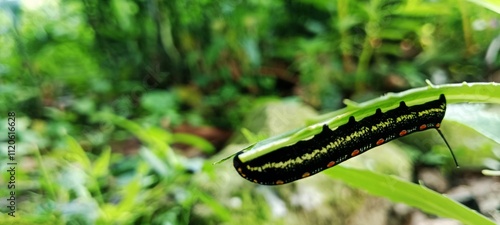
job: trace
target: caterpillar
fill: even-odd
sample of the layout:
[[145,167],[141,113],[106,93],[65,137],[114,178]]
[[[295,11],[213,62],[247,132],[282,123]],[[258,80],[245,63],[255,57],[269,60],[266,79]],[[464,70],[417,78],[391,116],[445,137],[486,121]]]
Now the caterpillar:
[[236,153],[233,160],[233,165],[240,176],[252,182],[264,185],[280,185],[308,177],[339,164],[349,159],[357,156],[371,149],[403,136],[420,131],[435,128],[448,146],[456,165],[458,165],[452,150],[439,128],[444,117],[446,109],[446,98],[442,93],[438,99],[420,105],[408,106],[402,100],[397,108],[388,111],[383,113],[379,107],[374,114],[357,121],[352,115],[346,124],[340,126],[333,131],[325,124],[320,132],[310,139],[300,141],[292,145],[283,147],[274,151],[243,163],[239,157],[245,150]]

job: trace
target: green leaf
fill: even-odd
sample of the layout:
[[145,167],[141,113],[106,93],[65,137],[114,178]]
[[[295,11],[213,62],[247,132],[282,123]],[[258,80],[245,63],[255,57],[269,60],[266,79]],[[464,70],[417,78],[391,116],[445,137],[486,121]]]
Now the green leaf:
[[176,143],[181,143],[190,145],[199,149],[206,153],[210,153],[208,154],[214,153],[215,149],[215,148],[211,143],[204,139],[195,135],[190,134],[186,133],[174,133],[173,136],[173,142]]
[[163,177],[167,177],[171,175],[171,171],[161,158],[160,158],[149,149],[145,147],[141,147],[140,151],[139,152],[140,155],[149,166],[155,171]]
[[91,176],[95,178],[107,176],[109,173],[109,166],[111,154],[111,147],[106,147],[108,148],[104,149],[100,156],[95,160],[91,169]]
[[482,170],[482,174],[483,174],[487,176],[500,176],[500,171],[486,170]]
[[215,214],[224,221],[230,221],[231,217],[232,217],[231,212],[230,210],[229,210],[215,199],[213,197],[206,194],[202,192],[195,192],[197,195],[199,200],[205,204],[211,209],[212,209]]
[[489,225],[494,225],[495,223],[477,212],[439,193],[433,191],[423,186],[399,179],[399,178],[370,171],[351,168],[347,168],[342,166],[337,166],[332,169],[323,172],[333,178],[341,180],[350,186],[364,190],[373,195],[384,197],[395,202],[400,202],[420,209],[425,212],[433,214],[438,216],[455,219],[465,224],[476,225],[474,224]]
[[90,161],[85,152],[78,142],[72,137],[68,135],[67,134],[66,139],[66,140],[68,148],[67,154],[65,154],[65,158],[69,161],[72,162],[77,162],[82,166],[84,171],[90,171],[91,164]]
[[446,115],[446,120],[450,120],[470,127],[485,136],[500,144],[500,136],[497,134],[500,134],[500,117],[498,117],[498,113],[494,111],[489,111],[485,109],[484,105],[477,105],[461,104],[459,105],[450,105],[447,110],[448,112]]
[[151,150],[162,159],[166,159],[165,163],[175,167],[181,165],[178,161],[177,156],[170,147],[167,142],[171,141],[171,134],[161,129],[157,128],[145,128],[134,122],[126,119],[122,117],[107,113],[100,113],[98,119],[105,121],[110,122],[130,132],[143,142],[148,145]]
[[497,0],[470,0],[468,1],[493,11],[500,14],[500,2]]
[[170,110],[176,110],[178,107],[178,102],[177,96],[176,96],[170,92],[164,91],[152,91],[145,94],[141,97],[141,105],[142,107],[150,112],[155,113],[164,113]]

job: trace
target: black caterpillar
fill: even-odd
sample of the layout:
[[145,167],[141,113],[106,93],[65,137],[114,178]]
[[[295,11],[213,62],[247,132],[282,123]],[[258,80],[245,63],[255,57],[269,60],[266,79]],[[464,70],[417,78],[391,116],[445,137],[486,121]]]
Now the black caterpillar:
[[446,97],[441,93],[439,99],[422,104],[408,107],[403,100],[398,107],[384,113],[379,109],[372,115],[357,121],[351,116],[346,124],[340,126],[333,131],[325,124],[322,131],[311,139],[300,141],[295,144],[281,148],[247,162],[242,162],[239,157],[243,151],[236,154],[233,161],[234,167],[243,178],[256,183],[266,185],[280,185],[311,176],[319,172],[332,167],[361,154],[375,147],[411,133],[435,128],[439,133],[451,151],[450,147],[439,129],[441,123],[444,117],[446,109]]

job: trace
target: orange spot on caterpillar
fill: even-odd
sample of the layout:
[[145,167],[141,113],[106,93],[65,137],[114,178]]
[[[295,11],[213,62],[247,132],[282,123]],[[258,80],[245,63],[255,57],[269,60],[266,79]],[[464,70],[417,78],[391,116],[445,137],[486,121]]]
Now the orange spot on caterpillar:
[[311,174],[309,172],[305,172],[302,176],[302,178],[309,177]]
[[380,138],[382,139],[379,139],[376,143],[376,145],[380,145],[384,143],[384,139]]
[[285,183],[281,180],[279,180],[275,182],[277,183],[275,184],[280,185]]
[[419,128],[421,130],[423,130],[427,128],[427,125],[426,124],[422,124]]
[[239,174],[243,177],[245,177],[247,176],[243,173],[241,168],[238,168],[237,170]]
[[360,153],[359,149],[357,149],[355,150],[351,153],[352,158],[353,157],[359,154]]
[[407,131],[406,130],[402,130],[399,134],[399,136],[403,136],[407,134]]
[[258,183],[258,181],[254,179],[253,181],[254,183]]
[[333,167],[336,163],[335,161],[331,161],[327,164],[327,168]]
[[438,128],[440,127],[440,123],[438,123],[435,125],[437,129]]

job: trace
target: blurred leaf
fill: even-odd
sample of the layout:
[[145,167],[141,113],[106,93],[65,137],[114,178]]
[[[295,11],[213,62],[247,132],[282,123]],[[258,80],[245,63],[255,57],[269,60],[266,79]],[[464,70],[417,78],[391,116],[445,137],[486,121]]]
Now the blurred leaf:
[[246,128],[241,128],[241,132],[249,144],[250,143],[255,143],[265,139],[266,137],[266,136],[262,134],[262,135],[255,134],[248,129]]
[[153,113],[160,113],[162,114],[170,110],[176,110],[178,107],[177,99],[175,95],[170,92],[164,91],[150,91],[152,92],[145,93],[142,97],[140,103],[141,101],[141,106],[147,110]]
[[148,165],[152,167],[154,171],[161,175],[163,177],[168,177],[172,175],[166,163],[156,155],[150,150],[148,148],[142,147],[141,148],[139,154],[141,155],[148,164]]
[[481,6],[485,8],[489,9],[495,12],[500,14],[500,2],[497,0],[468,0],[468,1]]
[[80,113],[83,114],[90,114],[94,112],[95,112],[95,102],[93,99],[89,98],[80,98],[82,99],[78,99],[73,103],[73,107],[75,111]]
[[477,224],[486,225],[494,225],[495,223],[477,212],[441,194],[435,192],[421,185],[414,184],[400,179],[396,177],[377,173],[372,171],[362,170],[338,166],[323,172],[333,178],[341,180],[349,185],[366,191],[371,194],[378,196],[382,196],[395,202],[400,202],[420,209],[428,213],[443,217],[455,219],[465,224],[473,225]]
[[500,176],[500,171],[486,170],[482,170],[482,173],[487,176]]
[[111,148],[108,147],[104,150],[103,150],[99,157],[94,161],[91,173],[92,177],[97,178],[107,176],[109,173],[109,167],[111,155]]
[[214,153],[215,149],[215,148],[211,143],[204,139],[195,135],[190,134],[186,133],[174,133],[172,139],[173,139],[172,143],[181,143],[189,145],[197,148],[208,154]]
[[36,55],[35,62],[40,71],[40,75],[45,75],[49,81],[54,83],[53,85],[59,84],[71,88],[80,93],[92,88],[89,81],[93,78],[100,75],[98,63],[92,55],[88,54],[86,47],[74,42],[65,42],[65,43],[45,45]]
[[258,66],[260,65],[262,60],[261,57],[260,48],[259,50],[258,45],[257,40],[256,40],[252,38],[246,38],[246,39],[242,41],[242,46],[243,48],[246,52],[248,59],[249,57],[250,64],[254,66]]
[[144,132],[148,134],[150,137],[154,137],[156,139],[169,145],[170,144],[173,142],[173,134],[161,128],[157,127],[150,127],[148,128],[144,128]]
[[136,14],[138,10],[138,7],[135,2],[131,1],[118,0],[114,0],[110,2],[113,9],[113,12],[122,30],[128,32],[132,31],[136,28],[133,19],[134,14]]
[[494,107],[488,111],[484,105],[470,104],[463,104],[457,105],[453,104],[448,106],[447,110],[446,119],[451,120],[464,125],[472,128],[478,132],[500,144],[500,120],[499,113],[500,109],[498,107]]
[[453,12],[453,8],[449,4],[445,2],[430,2],[422,0],[410,0],[405,2],[407,3],[397,11],[403,15],[414,16],[424,16],[422,17],[435,16],[449,14]]
[[69,161],[72,162],[76,162],[80,164],[83,168],[84,171],[90,171],[91,169],[91,164],[89,159],[85,152],[78,142],[72,137],[68,135],[65,137],[67,144],[67,148],[68,146],[67,153],[65,154],[65,158]]
[[[67,163],[63,169],[63,170],[58,172],[58,176],[57,183],[62,187],[63,193],[59,192],[62,194],[68,195],[71,193],[76,196],[76,198],[88,199],[92,197],[91,192],[87,189],[88,179],[88,175],[84,169],[77,164]],[[69,198],[71,197],[66,197]]]
[[200,201],[204,203],[211,208],[216,215],[224,221],[229,221],[232,215],[231,216],[231,211],[227,209],[224,205],[220,204],[217,200],[206,194],[201,192],[197,192],[197,195]]

